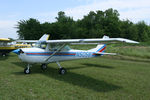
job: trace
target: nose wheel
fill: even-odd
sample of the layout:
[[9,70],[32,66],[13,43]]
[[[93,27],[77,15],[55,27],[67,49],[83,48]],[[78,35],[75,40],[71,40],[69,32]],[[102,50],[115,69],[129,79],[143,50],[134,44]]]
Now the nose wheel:
[[30,74],[31,72],[30,67],[32,66],[29,64],[28,63],[27,68],[24,69],[24,73],[26,74]]
[[67,70],[65,68],[61,67],[62,66],[58,63],[60,62],[56,62],[56,63],[59,67],[60,69],[59,70],[59,74],[63,75],[66,74]]

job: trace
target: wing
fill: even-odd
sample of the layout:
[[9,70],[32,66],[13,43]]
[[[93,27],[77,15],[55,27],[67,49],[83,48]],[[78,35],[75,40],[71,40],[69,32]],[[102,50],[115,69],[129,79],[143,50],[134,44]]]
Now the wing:
[[11,40],[7,38],[0,38],[0,41],[3,41],[10,42]]
[[39,41],[37,40],[16,40],[16,42],[27,43],[35,43]]
[[87,39],[71,39],[57,40],[48,40],[49,36],[50,35],[45,34],[38,40],[16,40],[16,42],[20,42],[33,43],[40,41],[46,41],[46,43],[85,43],[89,42],[87,43],[91,42],[89,43],[96,42],[104,42],[113,41],[117,41],[129,43],[137,43],[138,45],[139,42],[127,39],[121,38],[109,38],[108,36],[104,36],[103,38]]
[[58,40],[49,40],[45,42],[50,43],[80,43],[93,42],[102,42],[115,41],[123,42],[128,43],[134,43],[138,44],[139,42],[127,39],[121,38],[112,38],[106,37],[108,38],[104,37],[102,38],[88,39],[72,39]]
[[47,41],[49,39],[50,35],[49,34],[45,34],[38,40],[16,40],[16,42],[20,42],[31,43],[35,43],[39,41]]

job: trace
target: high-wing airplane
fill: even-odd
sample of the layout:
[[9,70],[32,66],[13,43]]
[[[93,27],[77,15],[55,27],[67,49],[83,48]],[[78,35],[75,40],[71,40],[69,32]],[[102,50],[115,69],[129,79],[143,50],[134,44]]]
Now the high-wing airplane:
[[0,55],[5,56],[7,56],[5,55],[13,50],[16,50],[12,48],[10,42],[11,44],[11,40],[7,38],[0,38]]
[[[89,58],[96,57],[104,55],[115,55],[115,53],[104,53],[106,46],[105,44],[98,44],[97,47],[89,50],[79,50],[71,49],[68,45],[72,43],[86,43],[100,42],[105,41],[103,42],[112,41],[119,41],[129,43],[140,43],[138,42],[127,39],[121,38],[110,38],[107,36],[102,37],[104,38],[88,39],[74,39],[56,40],[46,40],[40,39],[38,42],[34,40],[20,40],[20,42],[37,42],[33,48],[23,48],[12,51],[18,55],[18,56],[22,61],[27,63],[27,67],[24,69],[24,73],[26,74],[30,74],[31,71],[30,68],[32,64],[37,63],[41,64],[42,71],[43,69],[44,71],[47,67],[47,63],[48,64],[52,62],[56,62],[59,68],[59,74],[64,74],[66,73],[66,69],[60,66],[59,62],[62,61],[77,59]],[[46,34],[42,37],[46,37],[47,36]]]

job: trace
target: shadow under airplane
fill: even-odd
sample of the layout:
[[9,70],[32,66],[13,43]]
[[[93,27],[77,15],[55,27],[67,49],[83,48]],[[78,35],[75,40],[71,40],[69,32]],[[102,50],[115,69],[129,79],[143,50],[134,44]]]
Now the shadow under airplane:
[[111,66],[107,66],[98,64],[86,63],[81,63],[81,64],[86,66],[89,67],[95,67],[104,68],[113,69],[113,67]]
[[[103,80],[98,80],[91,77],[79,74],[72,72],[68,71],[70,72],[66,72],[68,73],[64,75],[59,75],[58,73],[58,69],[53,68],[49,66],[48,67],[46,71],[41,71],[39,67],[38,69],[36,64],[35,64],[32,69],[32,73],[30,75],[39,73],[43,74],[48,77],[61,81],[63,81],[70,84],[80,86],[80,87],[89,89],[99,92],[105,92],[114,91],[123,87],[115,85],[114,84],[108,83]],[[13,62],[11,63],[21,67],[25,63],[19,62]],[[21,75],[26,75],[22,72],[16,72],[12,74]],[[100,67],[102,66],[96,65],[91,64],[87,64],[87,66],[93,66]],[[78,68],[82,68],[82,67],[80,67],[74,68],[76,67],[72,68],[72,69],[70,68],[69,70],[78,69]],[[103,67],[107,68],[111,68],[112,67],[104,66]],[[86,65],[85,63],[84,65]],[[84,68],[85,68],[84,66],[83,69]]]

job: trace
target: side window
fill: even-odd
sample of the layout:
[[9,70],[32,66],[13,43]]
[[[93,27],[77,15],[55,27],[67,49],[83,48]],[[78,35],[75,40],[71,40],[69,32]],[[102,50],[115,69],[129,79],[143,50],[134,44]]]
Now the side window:
[[34,47],[45,49],[47,45],[46,42],[39,42],[35,44]]
[[46,47],[46,43],[42,43],[41,46],[42,49],[45,49]]
[[[52,51],[56,51],[64,44],[49,44],[49,50]],[[65,51],[71,50],[69,49],[71,48],[67,45],[60,50]]]
[[57,51],[60,47],[62,45],[58,44],[49,44],[49,50],[52,51]]
[[67,44],[62,50],[65,51],[67,51],[71,49]]

